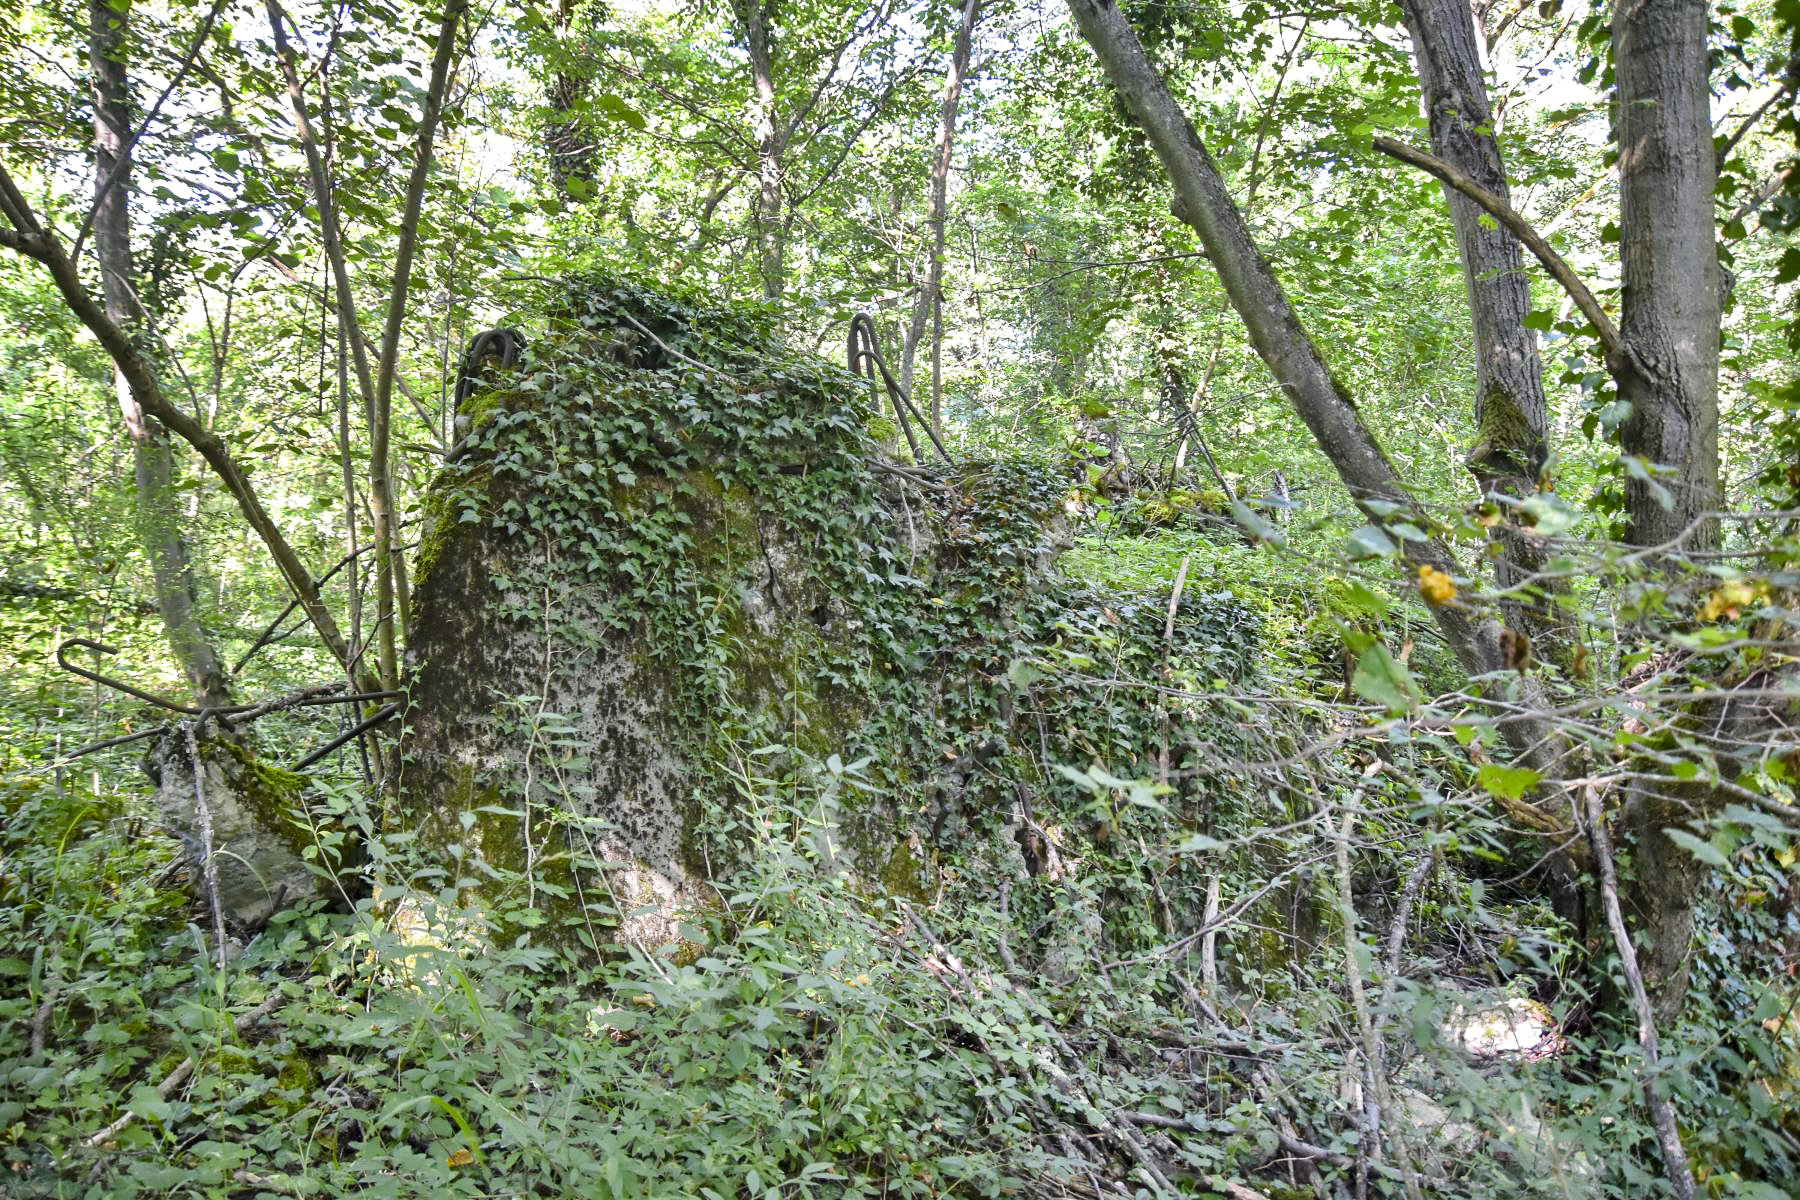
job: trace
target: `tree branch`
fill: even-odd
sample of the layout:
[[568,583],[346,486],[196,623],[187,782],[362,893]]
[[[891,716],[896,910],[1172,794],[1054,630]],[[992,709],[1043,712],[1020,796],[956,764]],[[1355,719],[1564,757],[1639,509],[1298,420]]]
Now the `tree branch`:
[[265,508],[225,443],[168,400],[139,349],[82,284],[76,265],[53,235],[42,230],[34,214],[24,204],[10,173],[0,164],[0,201],[10,222],[31,232],[11,233],[0,229],[0,242],[41,262],[49,271],[66,305],[106,350],[143,409],[200,453],[226,486],[250,525],[259,535],[326,646],[365,691],[383,690],[366,672],[359,672],[336,622],[320,598],[318,586]]
[[1376,136],[1372,141],[1376,150],[1428,173],[1480,206],[1530,250],[1596,329],[1610,363],[1623,349],[1619,332],[1597,300],[1568,264],[1516,210],[1482,187],[1461,171],[1433,155],[1391,138]]

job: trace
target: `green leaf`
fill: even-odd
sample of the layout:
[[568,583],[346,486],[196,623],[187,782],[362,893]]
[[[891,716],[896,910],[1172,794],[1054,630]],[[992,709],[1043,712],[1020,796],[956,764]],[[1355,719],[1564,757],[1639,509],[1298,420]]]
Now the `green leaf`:
[[1396,544],[1382,529],[1373,525],[1364,525],[1353,531],[1348,538],[1348,552],[1350,559],[1355,560],[1388,556],[1397,550]]
[[1284,545],[1285,537],[1282,531],[1239,500],[1233,500],[1229,507],[1235,520],[1247,531],[1260,540],[1276,545]]
[[1360,697],[1385,706],[1391,713],[1407,712],[1416,707],[1420,701],[1421,694],[1407,667],[1394,658],[1383,643],[1377,642],[1368,647],[1361,656],[1352,679],[1352,688]]
[[1579,518],[1580,514],[1556,493],[1538,493],[1527,498],[1518,505],[1519,523],[1544,536],[1553,536],[1568,530]]
[[1653,468],[1644,457],[1632,455],[1622,455],[1619,459],[1627,474],[1645,484],[1653,499],[1666,511],[1673,509],[1673,498],[1669,491],[1652,476]]
[[1776,281],[1782,283],[1790,282],[1800,277],[1800,247],[1789,247],[1783,252],[1777,267]]
[[1518,801],[1540,781],[1541,774],[1533,769],[1488,763],[1481,766],[1477,773],[1477,782],[1489,793],[1504,799]]
[[646,118],[638,111],[626,103],[621,97],[611,94],[603,94],[595,98],[594,105],[610,118],[624,123],[634,130],[643,130],[647,124]]
[[1714,845],[1684,830],[1673,827],[1665,827],[1664,832],[1672,842],[1688,851],[1705,864],[1722,869],[1729,868],[1730,864],[1726,856]]
[[1350,607],[1365,614],[1378,618],[1386,616],[1392,603],[1389,597],[1354,580],[1348,580],[1345,585],[1345,599]]

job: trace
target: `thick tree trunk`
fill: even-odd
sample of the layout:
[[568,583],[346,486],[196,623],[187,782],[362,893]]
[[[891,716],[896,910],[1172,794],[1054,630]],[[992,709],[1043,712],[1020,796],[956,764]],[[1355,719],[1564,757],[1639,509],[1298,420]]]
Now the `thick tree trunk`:
[[[904,345],[901,366],[901,384],[907,395],[912,397],[917,347],[922,342],[928,321],[938,313],[943,274],[948,185],[961,90],[971,54],[973,28],[979,16],[979,0],[965,0],[943,91],[940,121],[933,155],[930,200],[927,222],[930,239],[926,278],[915,300],[911,323]],[[931,411],[934,428],[940,426],[937,361],[939,338],[933,336],[934,387]]]
[[1658,546],[1686,535],[1682,549],[1711,549],[1718,544],[1718,523],[1709,516],[1719,506],[1717,382],[1721,301],[1713,196],[1716,172],[1710,121],[1706,6],[1698,0],[1631,0],[1616,7],[1612,29],[1617,76],[1623,297],[1621,327],[1624,363],[1617,373],[1621,398],[1632,406],[1621,432],[1624,450],[1670,472],[1655,482],[1628,476],[1626,490],[1629,539],[1637,546]]
[[[1476,359],[1475,414],[1479,433],[1467,461],[1485,493],[1522,497],[1537,491],[1540,469],[1546,457],[1547,404],[1535,334],[1523,324],[1532,304],[1519,240],[1488,217],[1476,203],[1446,184],[1444,190],[1450,209],[1472,317]],[[1435,153],[1499,199],[1511,201],[1481,64],[1473,15],[1467,0],[1403,0],[1402,9],[1411,36]],[[1497,581],[1503,589],[1517,586],[1543,567],[1543,544],[1508,521],[1500,527],[1503,552],[1495,564]],[[1544,606],[1508,604],[1508,618],[1518,617],[1542,643],[1555,622]]]
[[[151,569],[157,605],[172,650],[202,708],[231,703],[224,667],[194,612],[194,589],[189,551],[177,525],[172,489],[175,462],[163,425],[147,414],[123,372],[114,367],[114,390],[134,450],[138,532]],[[90,62],[93,75],[96,184],[94,246],[101,269],[105,314],[122,329],[134,334],[142,316],[136,291],[130,232],[130,115],[129,86],[124,58],[126,15],[102,0],[90,0]]]
[[759,190],[755,211],[755,228],[764,300],[779,301],[785,290],[785,233],[783,227],[783,162],[787,137],[777,110],[769,11],[763,0],[734,0],[734,10],[744,31],[755,98],[754,134],[756,142]]
[[[1615,9],[1612,31],[1618,83],[1623,303],[1620,331],[1623,345],[1615,376],[1631,412],[1621,430],[1624,451],[1668,470],[1653,481],[1627,476],[1628,539],[1640,547],[1672,545],[1681,552],[1717,548],[1719,507],[1717,382],[1722,285],[1714,217],[1715,158],[1711,128],[1706,6],[1698,0],[1629,0]],[[1689,819],[1698,796],[1672,792],[1640,798],[1626,813],[1636,870],[1622,900],[1649,944],[1640,961],[1659,1022],[1673,1020],[1682,1010],[1691,952],[1694,902],[1707,874],[1690,854],[1671,844],[1661,830]]]

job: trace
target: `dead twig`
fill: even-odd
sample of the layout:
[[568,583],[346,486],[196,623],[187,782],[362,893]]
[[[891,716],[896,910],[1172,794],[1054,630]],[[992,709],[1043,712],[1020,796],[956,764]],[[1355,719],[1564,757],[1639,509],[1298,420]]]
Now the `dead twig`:
[[1638,1023],[1638,1039],[1644,1060],[1643,1092],[1665,1163],[1667,1177],[1678,1200],[1694,1200],[1695,1185],[1672,1107],[1656,1086],[1660,1068],[1658,1041],[1652,1009],[1634,947],[1620,909],[1613,851],[1597,786],[1584,788],[1584,818],[1600,879],[1600,890],[1604,911]]
[[[234,1023],[236,1033],[242,1034],[268,1017],[283,998],[279,990],[272,990],[269,996],[255,1008],[237,1017]],[[196,1066],[196,1059],[190,1055],[174,1068],[156,1087],[159,1096],[165,1100],[176,1091],[193,1072]],[[127,1127],[136,1114],[129,1109],[105,1128],[87,1138],[83,1144],[89,1148],[98,1148],[104,1145]]]

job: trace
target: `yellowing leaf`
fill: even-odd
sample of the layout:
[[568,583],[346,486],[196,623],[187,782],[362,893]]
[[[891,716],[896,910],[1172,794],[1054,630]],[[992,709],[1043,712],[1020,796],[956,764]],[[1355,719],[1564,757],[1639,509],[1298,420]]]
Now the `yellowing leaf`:
[[1457,588],[1451,576],[1429,565],[1422,565],[1418,572],[1418,583],[1421,594],[1428,604],[1435,606],[1449,603],[1456,598]]
[[1735,580],[1723,584],[1709,595],[1699,612],[1699,619],[1708,622],[1717,620],[1723,616],[1736,620],[1743,610],[1762,599],[1766,593],[1766,584]]
[[468,1148],[463,1146],[447,1157],[447,1164],[452,1167],[461,1167],[469,1165],[474,1162],[474,1153]]

